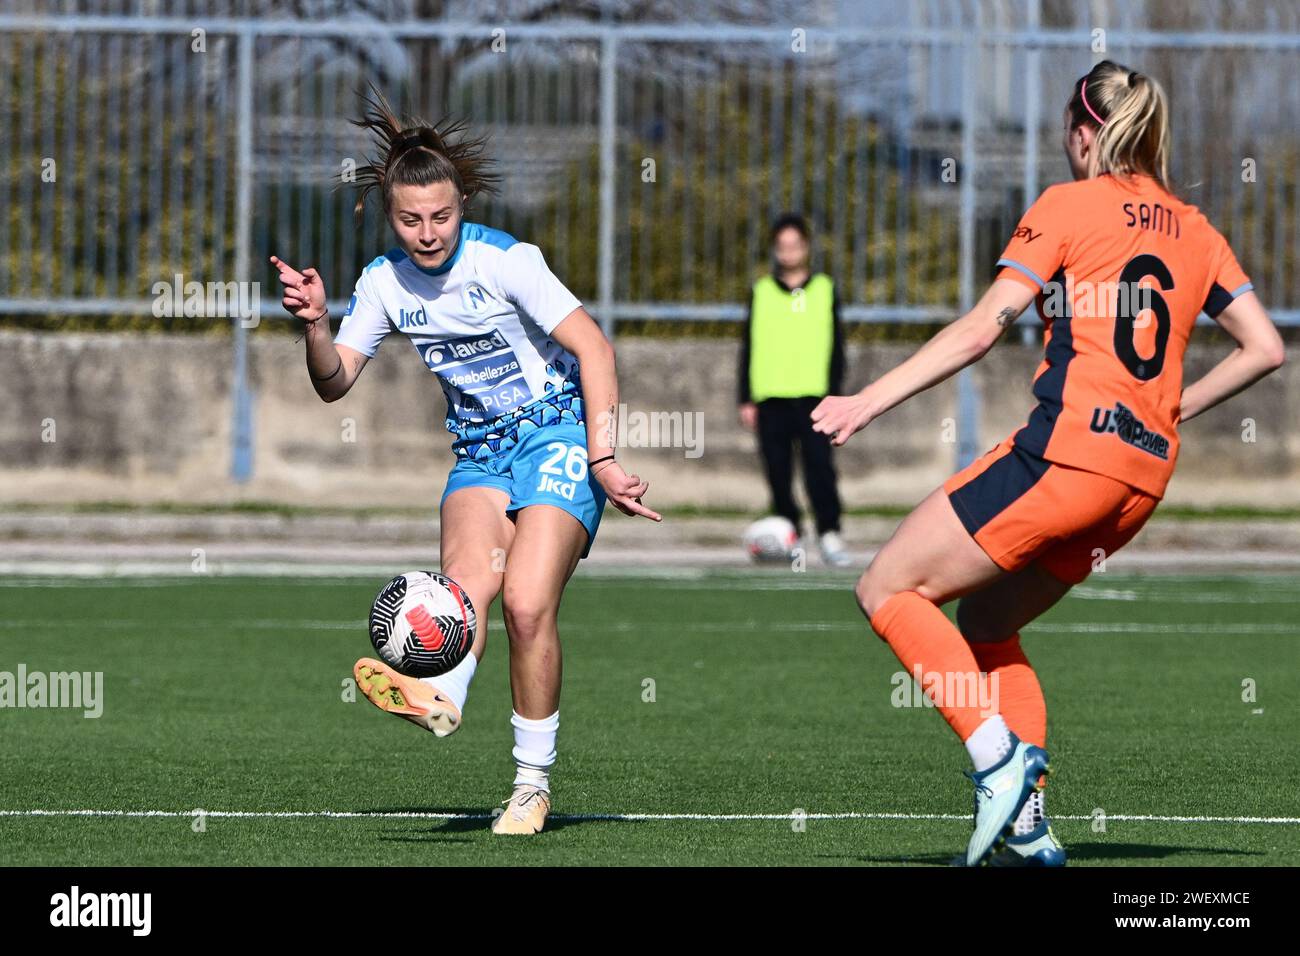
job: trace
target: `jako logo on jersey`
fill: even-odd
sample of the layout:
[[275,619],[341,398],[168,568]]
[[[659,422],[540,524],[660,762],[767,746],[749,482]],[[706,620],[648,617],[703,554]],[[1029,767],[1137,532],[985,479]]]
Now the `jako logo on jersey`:
[[1018,239],[1023,238],[1028,243],[1041,236],[1041,232],[1036,233],[1028,226],[1020,226],[1013,232],[1012,239]]
[[346,309],[343,317],[346,318],[352,315],[357,302],[357,296],[353,294]]
[[477,312],[483,312],[492,298],[481,285],[475,282],[470,282],[465,287],[463,294],[463,301],[467,309]]
[[1135,417],[1132,411],[1117,400],[1114,411],[1098,407],[1094,409],[1090,423],[1090,429],[1095,433],[1114,433],[1124,442],[1154,455],[1163,460],[1168,460],[1169,439],[1153,431],[1146,429],[1143,422]]
[[397,328],[402,329],[414,327],[424,327],[428,325],[428,320],[424,308],[421,307],[411,311],[403,309],[399,309],[399,322]]

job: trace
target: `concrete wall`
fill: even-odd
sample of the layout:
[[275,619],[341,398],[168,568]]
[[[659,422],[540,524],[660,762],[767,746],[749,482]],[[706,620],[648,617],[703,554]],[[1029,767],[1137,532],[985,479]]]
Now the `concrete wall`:
[[[435,505],[452,462],[441,391],[416,357],[398,341],[387,344],[346,398],[329,406],[319,401],[307,380],[301,346],[285,336],[254,335],[249,351],[255,397],[255,478],[240,487],[229,481],[231,353],[229,339],[192,336],[0,332],[0,502],[273,500],[299,504]],[[700,413],[703,455],[688,459],[680,449],[629,448],[623,458],[652,482],[650,502],[663,505],[690,502],[761,507],[766,503],[753,437],[738,426],[734,407],[736,347],[728,341],[624,339],[617,342],[623,397],[630,411]],[[1185,426],[1179,469],[1166,500],[1188,503],[1300,504],[1300,363],[1294,349],[1288,366],[1253,389]],[[949,382],[889,413],[837,454],[847,504],[913,503],[952,471],[955,448],[946,421],[955,415],[955,382]],[[1000,346],[975,367],[984,405],[980,429],[983,447],[991,446],[1024,421],[1033,404],[1028,390],[1041,349],[1009,344]],[[850,348],[850,387],[858,388],[908,355],[915,346],[873,345]],[[1189,382],[1228,352],[1221,347],[1191,349],[1186,366]],[[1255,442],[1243,442],[1243,419],[1254,419]],[[55,441],[42,441],[51,419]],[[356,440],[346,441],[350,421]]]

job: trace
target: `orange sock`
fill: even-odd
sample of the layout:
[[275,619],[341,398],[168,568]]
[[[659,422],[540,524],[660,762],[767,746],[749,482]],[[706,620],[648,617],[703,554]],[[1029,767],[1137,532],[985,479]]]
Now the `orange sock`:
[[991,675],[998,675],[997,685],[999,710],[1010,729],[1022,740],[1040,747],[1045,747],[1047,715],[1045,702],[1037,676],[1020,645],[1020,634],[997,644],[977,642],[969,645],[980,669]]
[[[963,742],[992,714],[984,711],[979,700],[980,694],[971,690],[984,688],[980,668],[969,645],[956,627],[937,606],[913,591],[904,591],[893,595],[881,605],[871,619],[871,626],[887,643],[910,674],[921,673],[921,688]],[[951,695],[956,699],[950,701],[942,699],[945,686],[962,688],[963,693]]]

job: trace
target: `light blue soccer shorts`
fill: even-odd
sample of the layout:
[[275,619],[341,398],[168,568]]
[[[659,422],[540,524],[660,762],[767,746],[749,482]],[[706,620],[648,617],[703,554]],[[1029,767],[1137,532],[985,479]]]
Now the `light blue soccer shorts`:
[[574,516],[586,529],[589,538],[583,557],[589,554],[607,498],[599,483],[588,474],[585,424],[564,423],[546,425],[527,431],[513,447],[487,459],[460,459],[450,472],[442,500],[455,491],[470,487],[488,487],[500,489],[510,496],[507,515],[531,505],[546,504],[558,507]]

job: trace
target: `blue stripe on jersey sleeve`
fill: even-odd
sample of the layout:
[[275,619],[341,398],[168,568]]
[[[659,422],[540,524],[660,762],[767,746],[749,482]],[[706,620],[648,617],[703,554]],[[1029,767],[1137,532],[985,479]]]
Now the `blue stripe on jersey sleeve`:
[[406,253],[399,248],[394,248],[383,254],[377,257],[364,267],[363,271],[363,275],[390,260],[395,265],[407,258]]
[[1005,257],[997,260],[996,267],[1008,267],[1020,272],[1032,280],[1042,289],[1045,284],[1044,280],[1039,277],[1030,269],[1026,266],[1014,260]]
[[463,226],[462,238],[466,240],[483,242],[504,250],[508,249],[517,243],[517,240],[506,232],[479,224],[466,222]]

